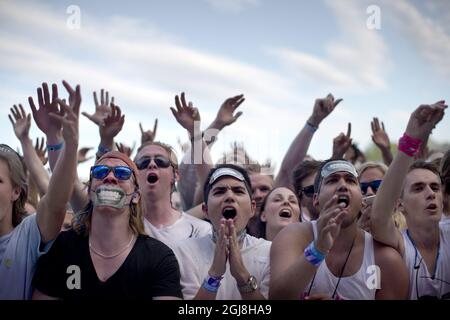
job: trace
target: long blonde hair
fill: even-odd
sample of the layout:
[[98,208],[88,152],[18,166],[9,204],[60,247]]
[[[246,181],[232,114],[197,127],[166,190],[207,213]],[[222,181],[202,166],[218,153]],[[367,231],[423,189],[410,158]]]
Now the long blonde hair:
[[25,172],[25,167],[23,162],[21,158],[18,153],[8,146],[4,144],[0,144],[0,157],[7,165],[9,169],[9,175],[11,182],[12,186],[20,188],[20,193],[19,198],[15,200],[13,204],[12,217],[12,224],[15,228],[22,220],[26,215],[25,205],[27,200],[28,194],[28,189],[27,178]]

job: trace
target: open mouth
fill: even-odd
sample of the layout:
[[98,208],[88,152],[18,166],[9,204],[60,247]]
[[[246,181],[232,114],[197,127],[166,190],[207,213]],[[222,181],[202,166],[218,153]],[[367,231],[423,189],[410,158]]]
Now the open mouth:
[[285,218],[290,218],[292,217],[292,213],[289,210],[285,209],[283,210],[279,213],[279,215],[280,217]]
[[230,208],[225,208],[222,213],[223,217],[226,219],[234,219],[236,217],[237,213],[235,208],[234,208],[228,207]]
[[147,182],[151,184],[152,184],[156,183],[159,179],[157,175],[153,173],[150,173],[147,177]]
[[350,201],[348,196],[344,195],[340,195],[338,198],[338,204],[343,203],[345,204],[345,207],[343,208],[347,208],[349,205]]
[[427,206],[426,209],[431,210],[436,210],[437,209],[437,205],[435,204],[431,204]]

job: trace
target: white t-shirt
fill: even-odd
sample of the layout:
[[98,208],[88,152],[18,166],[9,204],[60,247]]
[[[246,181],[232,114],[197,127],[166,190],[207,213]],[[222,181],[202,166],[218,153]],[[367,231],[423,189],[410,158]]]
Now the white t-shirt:
[[173,224],[162,228],[158,228],[151,224],[148,220],[144,218],[144,224],[145,232],[150,236],[162,242],[170,247],[175,244],[179,241],[185,240],[191,238],[199,238],[212,233],[212,229],[211,224],[205,221],[183,212],[178,220]]
[[446,299],[450,299],[450,285],[450,224],[440,224],[440,244],[438,256],[434,273],[434,280],[432,276],[433,271],[432,269],[431,275],[425,263],[423,260],[419,250],[417,250],[407,234],[406,230],[402,232],[405,248],[404,260],[405,260],[410,276],[410,299],[415,300],[419,297],[430,296],[441,298],[446,294]]
[[42,251],[40,251],[41,236],[36,219],[36,213],[27,217],[7,235],[0,237],[0,300],[19,300],[30,299],[32,294],[31,284],[38,258],[49,250],[53,241],[46,244]]
[[[190,300],[194,298],[207,275],[213,260],[215,249],[215,244],[212,239],[212,234],[201,238],[188,240],[180,243],[176,246],[172,248],[177,258],[179,264],[181,275],[181,283],[184,299]],[[249,273],[256,278],[260,292],[267,298],[268,294],[270,277],[270,252],[271,242],[266,240],[253,237],[247,234],[244,238],[241,253],[243,262]],[[227,263],[226,270],[216,297],[217,300],[242,300],[236,281],[229,271],[229,263]]]
[[445,224],[450,225],[450,215],[445,215],[443,214],[440,221],[440,224]]

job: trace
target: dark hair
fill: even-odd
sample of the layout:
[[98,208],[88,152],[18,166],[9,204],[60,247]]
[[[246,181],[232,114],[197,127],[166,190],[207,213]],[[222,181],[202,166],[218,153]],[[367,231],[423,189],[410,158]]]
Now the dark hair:
[[[203,189],[204,193],[204,203],[207,204],[207,201],[209,193],[212,187],[213,186],[209,184],[209,181],[214,172],[222,168],[229,168],[237,171],[243,175],[247,189],[249,193],[250,198],[252,198],[252,188],[250,179],[246,170],[241,167],[231,164],[221,164],[211,169],[205,181]],[[218,181],[216,179],[216,181],[214,183]]]
[[313,160],[305,160],[301,162],[300,162],[294,170],[291,177],[295,192],[294,193],[298,196],[300,196],[302,189],[302,184],[303,180],[307,178],[309,176],[317,172],[318,172],[322,162],[321,161]]

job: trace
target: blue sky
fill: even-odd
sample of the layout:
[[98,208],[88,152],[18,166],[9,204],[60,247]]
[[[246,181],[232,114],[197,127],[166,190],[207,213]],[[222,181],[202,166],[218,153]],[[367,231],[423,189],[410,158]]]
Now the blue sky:
[[[344,99],[332,115],[324,121],[314,138],[309,153],[320,160],[330,156],[333,139],[352,122],[352,137],[363,149],[370,145],[370,120],[374,115],[382,119],[392,140],[397,140],[404,130],[410,113],[420,104],[449,98],[450,72],[450,2],[444,0],[426,1],[369,1],[361,0],[309,1],[239,0],[97,1],[2,1],[0,7],[0,102],[3,106],[0,112],[0,131],[2,141],[15,147],[19,145],[7,117],[10,105],[21,103],[28,108],[27,97],[35,94],[37,86],[43,81],[60,83],[62,79],[81,84],[83,98],[82,111],[93,112],[92,90],[108,89],[126,114],[125,127],[116,140],[130,144],[140,139],[139,120],[147,128],[152,128],[155,117],[159,119],[157,138],[177,147],[177,137],[187,141],[187,135],[170,113],[174,95],[183,91],[200,111],[203,127],[207,127],[224,99],[243,92],[247,100],[239,107],[244,114],[236,123],[223,131],[212,151],[214,160],[236,140],[244,143],[252,156],[261,162],[270,157],[278,167],[290,143],[304,124],[311,111],[315,98],[324,96],[329,92]],[[98,135],[96,126],[82,116],[80,146],[98,146]],[[369,30],[365,24],[370,15],[365,11],[370,4],[380,7],[381,30]],[[69,5],[77,5],[81,12],[80,30],[70,30],[65,24],[70,15],[65,12]],[[434,132],[433,139],[440,142],[447,141],[450,130],[450,121],[448,115]],[[42,136],[34,124],[31,137]]]

